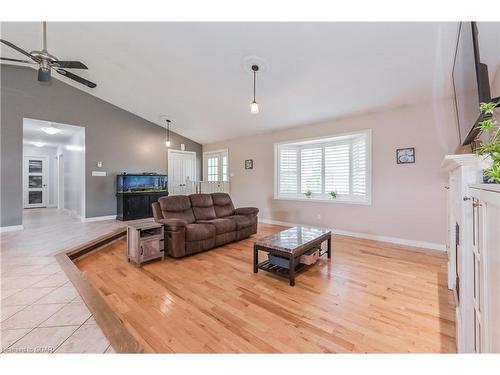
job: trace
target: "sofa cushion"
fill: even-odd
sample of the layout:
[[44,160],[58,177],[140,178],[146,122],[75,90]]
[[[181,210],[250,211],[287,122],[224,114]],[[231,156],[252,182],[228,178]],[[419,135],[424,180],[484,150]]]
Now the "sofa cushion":
[[214,238],[216,234],[216,230],[214,225],[201,223],[194,223],[186,225],[186,241],[200,241],[209,239]]
[[180,219],[184,220],[188,223],[193,223],[195,220],[191,206],[191,202],[189,197],[181,195],[177,195],[175,196],[168,196],[159,198],[158,202],[160,206],[161,214],[162,212],[163,219]]
[[210,220],[216,218],[216,215],[213,204],[212,197],[210,194],[193,194],[189,196],[193,210],[193,212],[195,217],[197,221],[202,220]]
[[196,222],[199,223],[205,223],[210,224],[215,226],[216,232],[217,235],[226,233],[234,231],[236,231],[236,221],[228,218],[216,218],[216,219],[200,221]]
[[233,215],[226,218],[229,219],[233,220],[236,224],[236,229],[238,230],[252,226],[253,222],[254,222],[253,218],[249,216],[239,215]]
[[212,193],[212,198],[216,215],[219,218],[228,216],[233,215],[234,211],[234,206],[229,194],[225,193]]

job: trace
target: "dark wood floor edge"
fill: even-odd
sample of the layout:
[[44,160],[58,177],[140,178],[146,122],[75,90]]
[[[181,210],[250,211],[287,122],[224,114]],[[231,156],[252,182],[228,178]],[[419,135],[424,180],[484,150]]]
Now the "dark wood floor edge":
[[[99,293],[88,281],[85,276],[76,266],[70,258],[68,253],[74,254],[74,249],[70,249],[55,256],[62,269],[75,287],[94,317],[97,323],[109,341],[114,350],[118,353],[143,353],[144,350],[137,340],[132,336],[123,323]],[[89,245],[94,246],[96,241],[89,241]],[[113,236],[108,236],[109,242],[113,241]],[[80,245],[78,248],[84,249],[85,245]]]
[[64,254],[72,260],[76,260],[79,257],[88,253],[98,248],[108,244],[122,236],[126,235],[126,228],[118,228],[95,238],[82,244],[77,245],[73,247],[54,254],[55,257],[60,254]]

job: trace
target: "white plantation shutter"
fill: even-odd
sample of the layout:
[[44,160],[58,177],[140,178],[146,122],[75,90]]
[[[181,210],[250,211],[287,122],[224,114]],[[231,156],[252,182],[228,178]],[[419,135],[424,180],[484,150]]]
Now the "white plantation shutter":
[[352,147],[352,195],[357,196],[366,196],[367,190],[367,171],[366,138],[361,138],[354,141],[353,140]]
[[328,146],[325,147],[325,193],[335,192],[338,194],[350,194],[350,144],[339,144],[338,145]]
[[[280,144],[277,145],[277,179],[276,198],[293,199],[315,199],[333,201],[329,193],[334,191],[337,195],[335,201],[362,203],[370,203],[370,162],[369,158],[370,140],[370,131],[364,131],[318,139],[311,139]],[[314,194],[308,198],[304,197],[304,193],[310,190]]]
[[298,151],[296,148],[292,149],[288,148],[283,148],[279,150],[279,193],[288,194],[298,194]]
[[307,148],[301,150],[301,169],[301,192],[303,193],[309,190],[313,193],[322,193],[322,147],[316,148]]

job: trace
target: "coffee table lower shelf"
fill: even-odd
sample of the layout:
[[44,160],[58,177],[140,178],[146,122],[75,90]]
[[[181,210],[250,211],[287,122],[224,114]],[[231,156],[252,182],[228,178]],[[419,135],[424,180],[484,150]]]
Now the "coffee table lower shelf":
[[[273,264],[268,260],[261,262],[255,265],[254,272],[256,273],[258,269],[266,271],[289,280],[291,286],[295,285],[295,276],[305,270],[315,265],[314,264],[308,265],[299,262],[298,257],[293,260],[296,264],[294,268],[294,272],[290,274],[290,269],[288,268]],[[329,255],[329,250],[320,250],[319,258],[326,254]],[[266,252],[266,250],[260,249],[254,249],[254,251],[262,251]],[[257,256],[256,254],[253,256]]]
[[[289,278],[290,273],[288,268],[272,264],[267,260],[265,261],[260,263],[256,266],[260,269],[286,278]],[[295,268],[295,274],[296,274],[306,269],[308,266],[304,264],[298,264]]]

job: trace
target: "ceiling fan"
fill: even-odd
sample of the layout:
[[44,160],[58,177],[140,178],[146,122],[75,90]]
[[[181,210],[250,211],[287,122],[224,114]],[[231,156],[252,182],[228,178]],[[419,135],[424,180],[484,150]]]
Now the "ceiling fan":
[[86,65],[79,61],[63,61],[58,59],[47,51],[47,43],[46,22],[42,22],[43,30],[43,45],[41,51],[34,51],[28,52],[8,41],[0,39],[0,42],[8,46],[26,56],[30,58],[33,61],[1,57],[0,60],[23,63],[34,65],[38,65],[38,81],[43,82],[51,81],[51,69],[64,76],[91,88],[95,88],[96,84],[66,70],[67,69],[88,69]]

